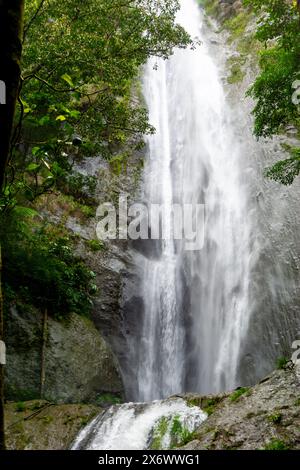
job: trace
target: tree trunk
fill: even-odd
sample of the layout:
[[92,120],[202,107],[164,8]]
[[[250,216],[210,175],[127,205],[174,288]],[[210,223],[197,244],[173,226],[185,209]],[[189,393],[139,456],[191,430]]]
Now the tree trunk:
[[45,380],[45,359],[47,340],[47,330],[48,316],[47,307],[44,311],[42,329],[42,339],[41,356],[41,360],[40,381],[40,396],[42,400],[44,398]]
[[6,104],[0,104],[0,189],[3,185],[5,170],[8,160],[15,108],[19,90],[21,73],[20,64],[22,49],[24,0],[0,0],[0,29],[2,37],[0,44],[0,80],[4,83],[6,90]]
[[[5,442],[4,421],[4,365],[0,363],[0,450],[5,450]],[[0,245],[0,340],[3,340],[4,336],[3,307],[2,282],[1,278],[2,270],[2,262],[1,243]]]
[[[19,91],[21,70],[20,65],[22,46],[24,0],[0,0],[0,30],[3,39],[0,42],[0,77],[1,93],[0,116],[0,190],[2,190],[5,176],[5,171],[9,157],[11,139],[15,109]],[[5,450],[4,417],[4,393],[3,389],[4,383],[4,366],[0,364],[0,450]],[[3,340],[4,329],[3,324],[3,301],[1,287],[1,277],[0,279],[0,340]]]

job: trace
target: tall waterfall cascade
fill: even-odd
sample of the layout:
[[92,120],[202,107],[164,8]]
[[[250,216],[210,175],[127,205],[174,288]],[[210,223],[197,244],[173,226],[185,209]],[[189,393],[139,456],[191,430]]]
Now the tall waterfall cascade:
[[[193,377],[189,378],[191,388],[205,392],[213,392],[234,386],[240,346],[247,329],[249,310],[248,305],[249,277],[251,258],[251,221],[247,187],[242,170],[241,159],[242,148],[233,133],[228,108],[218,70],[202,37],[203,15],[194,0],[183,0],[178,20],[193,37],[199,37],[202,43],[196,50],[177,50],[170,60],[149,61],[144,78],[144,92],[150,115],[150,121],[156,128],[156,134],[148,138],[149,153],[145,171],[144,199],[149,203],[172,204],[205,204],[205,222],[204,245],[201,250],[185,251],[185,244],[172,240],[162,241],[158,257],[144,256],[140,261],[142,272],[142,290],[144,309],[138,353],[136,400],[147,401],[165,397],[186,389],[186,375],[187,362],[193,363]],[[189,323],[189,333],[185,330]]]

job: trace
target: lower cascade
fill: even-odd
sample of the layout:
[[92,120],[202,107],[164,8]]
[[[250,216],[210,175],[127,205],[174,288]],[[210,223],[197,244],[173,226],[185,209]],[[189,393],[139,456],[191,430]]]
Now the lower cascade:
[[194,406],[188,406],[184,400],[180,398],[171,398],[166,400],[150,402],[151,403],[127,403],[123,405],[116,405],[111,407],[95,418],[86,428],[81,431],[72,447],[73,450],[132,450],[155,449],[167,449],[173,446],[182,444],[187,437],[205,420],[206,414]]

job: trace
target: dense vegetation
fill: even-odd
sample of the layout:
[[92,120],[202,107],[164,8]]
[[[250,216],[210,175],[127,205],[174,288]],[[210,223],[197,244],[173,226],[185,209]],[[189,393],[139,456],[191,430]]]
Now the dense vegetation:
[[5,182],[0,201],[2,224],[1,236],[4,258],[4,276],[7,298],[21,297],[22,301],[32,303],[42,308],[46,306],[56,314],[70,312],[87,313],[91,305],[91,297],[95,289],[92,279],[93,275],[73,253],[73,240],[66,233],[62,234],[40,218],[34,210],[41,195],[55,191],[68,195],[74,204],[81,204],[95,212],[93,195],[96,183],[94,177],[86,177],[72,170],[76,161],[99,153],[108,159],[117,157],[121,147],[131,149],[142,145],[142,135],[154,131],[148,121],[147,111],[140,100],[138,79],[142,66],[150,56],[167,58],[175,47],[186,47],[192,44],[190,37],[174,20],[180,4],[175,0],[65,0],[26,0],[25,7],[21,84]]
[[[80,146],[75,157],[94,155],[99,152],[108,158],[117,152],[118,146],[126,143],[131,136],[140,136],[153,130],[148,122],[146,109],[132,95],[134,82],[140,74],[140,66],[152,55],[168,58],[174,46],[184,47],[190,44],[190,38],[181,27],[175,24],[175,14],[178,8],[178,2],[173,0],[154,1],[136,0],[91,0],[43,1],[26,0],[22,69],[22,79],[16,128],[12,148],[12,158],[7,177],[6,191],[1,205],[10,205],[23,197],[32,200],[55,185],[76,184],[72,170],[73,159],[67,157],[76,153],[72,144]],[[135,146],[140,142],[135,138]]]
[[[256,37],[264,46],[260,54],[260,73],[248,93],[257,101],[253,112],[255,119],[254,133],[258,137],[268,137],[285,132],[287,126],[292,125],[300,132],[300,116],[299,111],[300,97],[300,5],[296,0],[244,0],[245,5],[251,7],[257,16],[257,27]],[[266,171],[266,175],[284,184],[291,184],[296,176],[300,173],[300,147],[287,147],[290,153],[290,158],[277,163]]]

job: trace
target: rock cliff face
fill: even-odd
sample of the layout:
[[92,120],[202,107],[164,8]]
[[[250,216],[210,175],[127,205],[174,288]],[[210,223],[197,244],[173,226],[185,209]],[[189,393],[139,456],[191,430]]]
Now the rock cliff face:
[[[104,392],[124,398],[124,391],[119,364],[124,354],[124,321],[122,309],[122,294],[123,282],[129,275],[131,257],[127,240],[110,240],[99,244],[96,231],[97,221],[96,208],[92,208],[93,214],[87,218],[78,217],[69,211],[68,199],[58,206],[56,195],[48,195],[40,202],[38,208],[41,217],[55,224],[63,224],[75,240],[75,251],[95,274],[95,280],[98,290],[96,295],[90,320],[75,314],[67,317],[66,321],[49,318],[45,355],[45,398],[58,402],[69,402],[96,401]],[[6,318],[7,363],[6,372],[6,400],[22,400],[40,398],[42,331],[42,313],[31,307],[25,311],[12,307]],[[144,155],[144,151],[137,151],[108,162],[100,157],[88,158],[77,164],[75,170],[84,175],[98,177],[95,198],[99,205],[108,202],[118,206],[119,194],[128,194],[131,201],[138,190]],[[63,318],[66,312],[61,312]]]
[[65,404],[57,405],[41,400],[34,400],[24,403],[11,403],[5,406],[6,424],[6,444],[8,450],[65,450],[69,449],[79,430],[97,414],[102,410],[99,407],[92,405]]
[[[184,437],[185,444],[179,449],[190,450],[251,450],[260,449],[273,450],[300,449],[300,371],[288,364],[285,369],[275,371],[252,388],[242,388],[221,395],[201,396],[191,394],[181,396],[189,405],[200,408],[208,414],[207,419],[192,433],[186,433]],[[9,449],[25,450],[56,449],[68,449],[80,428],[89,422],[101,409],[91,405],[55,405],[42,401],[37,400],[23,403],[11,403],[6,406],[7,428],[7,441]],[[166,421],[157,420],[157,424],[161,433],[152,448],[159,449],[168,426],[159,426],[160,422]],[[137,404],[136,409],[144,408]]]
[[192,440],[181,449],[192,450],[249,450],[262,449],[271,450],[300,449],[300,370],[288,367],[284,370],[277,370],[265,378],[258,384],[251,388],[242,388],[228,394],[206,397],[189,396],[188,400],[192,403],[200,406],[209,413],[208,418],[195,433]]
[[[118,365],[110,349],[96,329],[92,321],[86,318],[73,314],[65,321],[59,321],[49,318],[44,353],[45,380],[44,393],[45,398],[58,402],[81,402],[101,400],[101,395],[106,393],[122,395],[122,384],[118,370]],[[12,308],[6,324],[7,356],[7,365],[6,369],[7,397],[18,401],[40,397],[42,344],[42,314],[36,310],[32,310],[25,312]]]

